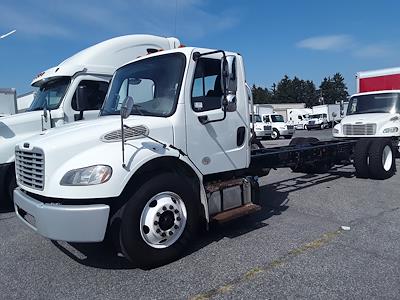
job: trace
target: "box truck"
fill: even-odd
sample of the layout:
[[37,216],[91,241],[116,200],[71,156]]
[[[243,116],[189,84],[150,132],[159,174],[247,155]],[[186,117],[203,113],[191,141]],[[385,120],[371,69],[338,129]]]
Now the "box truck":
[[[355,159],[355,163],[358,167],[357,177],[366,177],[395,171],[395,166],[392,162],[395,156],[399,156],[400,118],[400,68],[393,68],[360,72],[356,74],[357,93],[350,97],[346,115],[340,123],[333,128],[333,137],[342,138],[360,139],[362,147],[356,148]],[[383,169],[376,166],[375,156],[382,151],[386,155],[382,158],[385,164]]]
[[292,109],[287,109],[287,120],[289,124],[294,125],[296,129],[307,129],[307,124],[309,119],[309,115],[313,113],[312,109],[310,108],[290,108]]
[[312,107],[312,114],[310,114],[308,122],[306,126],[308,130],[315,129],[323,129],[328,128],[332,126],[332,124],[337,124],[342,119],[341,114],[341,104],[327,104],[325,105],[320,105]]
[[[107,233],[117,250],[136,265],[146,268],[162,265],[179,257],[192,243],[200,226],[207,227],[210,222],[225,222],[260,210],[257,177],[266,175],[271,168],[291,167],[293,171],[308,172],[325,171],[334,165],[349,161],[357,143],[353,140],[341,140],[319,141],[314,138],[293,138],[288,146],[252,149],[252,134],[250,129],[251,99],[246,81],[243,57],[237,53],[220,50],[186,47],[152,54],[135,60],[119,68],[113,76],[99,118],[48,130],[44,134],[24,138],[15,149],[18,188],[14,192],[15,211],[21,221],[37,233],[50,239],[74,242],[101,242]],[[88,98],[84,93],[78,93],[78,105],[84,105]]]
[[[138,57],[164,49],[169,49],[179,47],[180,43],[178,39],[146,35],[128,35],[107,40],[83,50],[68,58],[58,65],[38,74],[32,81],[32,86],[38,88],[35,98],[27,112],[0,118],[0,206],[6,202],[10,203],[12,196],[12,191],[15,186],[14,148],[18,142],[53,127],[57,127],[72,122],[97,118],[107,91],[108,85],[113,74],[118,67]],[[80,91],[89,97],[84,106],[80,105],[77,98]]]
[[17,111],[17,103],[16,90],[12,88],[0,88],[0,117],[6,116],[8,115],[15,114]]

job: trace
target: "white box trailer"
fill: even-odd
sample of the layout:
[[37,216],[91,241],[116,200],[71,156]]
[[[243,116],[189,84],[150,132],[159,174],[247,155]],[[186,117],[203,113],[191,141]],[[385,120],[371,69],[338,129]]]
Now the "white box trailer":
[[17,113],[21,113],[27,111],[31,105],[34,99],[35,93],[34,91],[30,91],[32,92],[25,93],[17,96]]
[[17,111],[16,90],[13,88],[0,88],[0,116],[5,116],[15,114]]

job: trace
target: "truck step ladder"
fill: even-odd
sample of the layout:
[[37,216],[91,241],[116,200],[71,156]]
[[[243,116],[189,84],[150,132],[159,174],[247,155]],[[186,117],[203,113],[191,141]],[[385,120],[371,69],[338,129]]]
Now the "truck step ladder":
[[213,216],[211,217],[212,221],[214,221],[218,223],[224,223],[232,220],[236,218],[251,214],[260,210],[261,210],[261,206],[251,203],[249,203],[242,206],[225,211],[224,211]]

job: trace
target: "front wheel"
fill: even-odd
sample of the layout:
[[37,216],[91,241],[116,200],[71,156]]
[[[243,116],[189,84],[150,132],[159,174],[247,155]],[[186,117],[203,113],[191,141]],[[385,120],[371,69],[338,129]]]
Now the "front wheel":
[[278,130],[274,128],[272,133],[271,134],[271,139],[275,140],[278,139],[279,139],[280,135],[279,131]]
[[184,178],[174,173],[163,173],[151,177],[134,192],[127,202],[122,208],[122,215],[119,233],[119,246],[126,258],[139,267],[150,268],[166,264],[178,258],[188,246],[196,234],[199,221],[199,198],[191,183]]

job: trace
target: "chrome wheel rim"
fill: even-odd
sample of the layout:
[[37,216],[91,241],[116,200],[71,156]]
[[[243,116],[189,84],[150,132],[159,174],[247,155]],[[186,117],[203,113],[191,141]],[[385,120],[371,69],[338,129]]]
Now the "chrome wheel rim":
[[271,134],[271,138],[274,139],[278,138],[277,137],[277,132],[275,131],[274,130]]
[[382,164],[385,171],[389,171],[391,169],[393,160],[393,155],[392,150],[390,146],[386,145],[383,150],[382,159]]
[[145,205],[141,214],[140,223],[140,232],[143,239],[149,246],[160,249],[169,247],[177,241],[182,234],[185,228],[187,219],[187,211],[184,203],[180,196],[172,192],[161,192],[150,199]]

